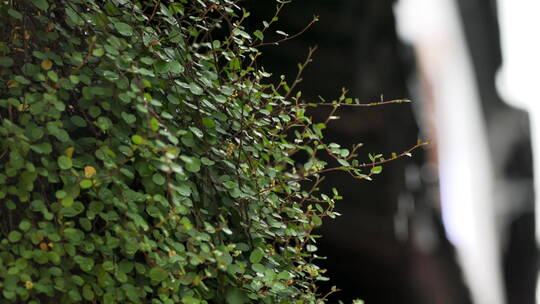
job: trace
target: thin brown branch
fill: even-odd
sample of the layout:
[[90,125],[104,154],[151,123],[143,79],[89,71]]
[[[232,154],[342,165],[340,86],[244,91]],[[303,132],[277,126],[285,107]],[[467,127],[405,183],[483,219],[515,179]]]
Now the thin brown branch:
[[414,146],[407,150],[401,153],[390,158],[375,162],[369,163],[364,163],[356,165],[346,166],[341,166],[330,168],[324,169],[317,171],[312,174],[318,174],[341,170],[351,169],[355,169],[378,166],[400,158],[407,156],[411,156],[411,152],[412,152],[420,147],[425,146],[429,144],[429,142],[419,142]]
[[297,37],[301,35],[315,23],[319,21],[318,16],[313,16],[313,18],[302,30],[291,36],[288,36],[280,40],[272,42],[262,42],[254,46],[255,48],[263,46],[272,45],[278,45],[289,40],[295,39]]
[[312,60],[313,55],[317,49],[317,46],[313,46],[315,47],[310,47],[308,50],[308,54],[304,62],[300,65],[296,76],[294,81],[284,97],[284,99],[287,99],[297,85],[302,81],[301,76],[303,72],[306,67]]
[[313,107],[320,106],[331,106],[338,107],[342,106],[353,107],[370,107],[386,105],[391,104],[408,103],[412,102],[408,99],[393,99],[395,100],[382,101],[378,102],[362,103],[346,103],[342,102],[320,103],[307,103],[297,105],[299,106],[304,106],[302,107],[313,106]]
[[162,0],[158,0],[155,6],[154,5],[153,11],[151,15],[147,21],[146,24],[147,25],[152,21],[155,16],[157,12],[158,7],[160,6],[160,1]]
[[285,181],[280,182],[280,183],[267,188],[261,189],[258,193],[263,193],[274,189],[284,183],[298,182],[308,180],[308,178],[321,174],[336,171],[346,171],[350,173],[354,178],[361,179],[372,176],[372,172],[364,176],[357,176],[348,171],[354,169],[359,169],[369,167],[373,167],[387,163],[396,160],[405,156],[410,156],[413,151],[423,146],[429,145],[429,142],[419,142],[414,146],[403,152],[388,159],[385,159],[377,162],[367,163],[357,164],[359,165],[340,166],[319,170],[297,178]]
[[74,68],[73,72],[70,74],[73,74],[78,71],[87,63],[89,59],[92,54],[96,40],[97,39],[91,39],[87,54],[83,60],[78,66]]

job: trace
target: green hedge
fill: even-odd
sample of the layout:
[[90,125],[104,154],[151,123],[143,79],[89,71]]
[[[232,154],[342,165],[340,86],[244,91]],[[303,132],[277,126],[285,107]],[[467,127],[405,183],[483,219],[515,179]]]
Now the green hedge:
[[[314,263],[317,258],[313,229],[321,224],[323,216],[335,217],[333,208],[338,192],[325,195],[317,191],[324,172],[345,171],[362,180],[381,171],[382,155],[373,156],[367,165],[355,159],[355,152],[322,141],[325,123],[313,123],[305,114],[308,107],[292,89],[300,80],[273,85],[266,79],[271,75],[255,63],[265,34],[276,17],[251,34],[242,25],[249,15],[232,0],[162,1],[90,0],[21,0],[0,2],[0,303],[241,303],[319,303],[327,300],[317,288],[316,281],[327,279]],[[321,103],[334,111],[341,105],[359,105],[344,96],[334,103]],[[338,164],[331,168],[317,156],[322,152],[333,157]],[[307,161],[295,162],[292,157],[300,151]]]

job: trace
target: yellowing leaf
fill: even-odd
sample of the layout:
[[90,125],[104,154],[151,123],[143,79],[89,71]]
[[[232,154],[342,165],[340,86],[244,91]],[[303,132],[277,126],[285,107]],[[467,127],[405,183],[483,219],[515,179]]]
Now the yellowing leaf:
[[19,84],[18,82],[13,80],[9,80],[7,83],[7,87],[10,88],[16,87],[20,85]]
[[18,111],[22,112],[26,111],[29,107],[29,105],[27,104],[19,104],[18,109]]
[[72,156],[74,152],[75,148],[74,147],[70,147],[66,149],[64,153],[68,158],[72,158]]
[[94,176],[96,173],[96,169],[94,167],[90,166],[85,166],[84,169],[84,175],[86,178],[90,178]]
[[43,251],[48,251],[49,249],[49,248],[45,242],[41,242],[39,245],[40,249]]
[[25,288],[28,290],[32,289],[34,286],[33,282],[31,281],[26,281],[25,284]]
[[53,64],[51,60],[47,59],[46,59],[41,62],[41,67],[45,70],[50,70],[52,68]]

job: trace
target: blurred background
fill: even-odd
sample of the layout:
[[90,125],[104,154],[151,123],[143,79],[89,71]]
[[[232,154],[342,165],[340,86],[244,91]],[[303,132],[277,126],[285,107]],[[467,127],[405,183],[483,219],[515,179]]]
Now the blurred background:
[[[361,298],[369,304],[462,304],[536,304],[538,234],[535,230],[535,190],[534,174],[533,155],[540,155],[540,134],[535,96],[540,65],[540,22],[535,15],[540,13],[540,1],[484,0],[296,0],[286,6],[274,28],[292,34],[301,31],[316,14],[321,20],[301,36],[278,46],[264,47],[265,54],[260,63],[278,79],[279,75],[294,79],[297,64],[304,59],[310,46],[319,46],[313,62],[306,70],[300,87],[306,100],[331,99],[339,96],[342,87],[349,89],[349,95],[367,102],[402,98],[412,98],[413,104],[397,104],[365,109],[343,109],[327,134],[328,140],[347,146],[359,142],[365,143],[359,154],[402,152],[415,144],[418,138],[431,141],[431,145],[409,158],[392,162],[371,182],[358,182],[338,173],[327,178],[328,187],[338,187],[344,197],[336,209],[343,215],[335,220],[327,220],[320,231],[319,250],[327,258],[320,263],[332,280],[322,287],[322,294],[336,284],[341,291],[330,296],[330,303]],[[275,1],[252,0],[247,2],[252,13],[251,26],[258,28],[261,20],[269,20],[275,12]],[[314,118],[323,117],[324,112],[313,112]],[[270,41],[279,37],[265,37]]]

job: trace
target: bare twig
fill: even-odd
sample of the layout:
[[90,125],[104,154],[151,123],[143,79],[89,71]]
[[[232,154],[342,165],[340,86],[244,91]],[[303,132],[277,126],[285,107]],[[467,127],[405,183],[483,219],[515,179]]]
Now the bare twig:
[[254,45],[254,47],[258,47],[270,45],[279,45],[279,44],[295,38],[301,35],[315,23],[319,21],[318,16],[313,16],[313,19],[300,31],[295,34],[273,42],[262,42],[256,45]]
[[161,0],[158,0],[155,6],[154,5],[153,11],[151,15],[147,21],[146,24],[147,26],[150,23],[155,16],[155,15],[157,12],[158,7],[159,9],[160,3]]
[[313,173],[314,174],[318,174],[325,173],[333,171],[343,170],[355,168],[356,169],[360,168],[373,167],[381,165],[397,159],[401,158],[405,156],[411,156],[411,152],[412,152],[420,147],[425,146],[429,144],[429,142],[419,142],[414,146],[407,150],[399,154],[395,155],[390,158],[375,162],[369,163],[364,163],[356,165],[345,166],[341,166],[330,168],[320,170]]
[[341,102],[323,103],[307,103],[299,106],[333,106],[362,107],[371,107],[384,105],[393,104],[405,103],[409,103],[412,102],[408,99],[396,99],[394,100],[382,101],[378,102],[362,103],[345,103]]

